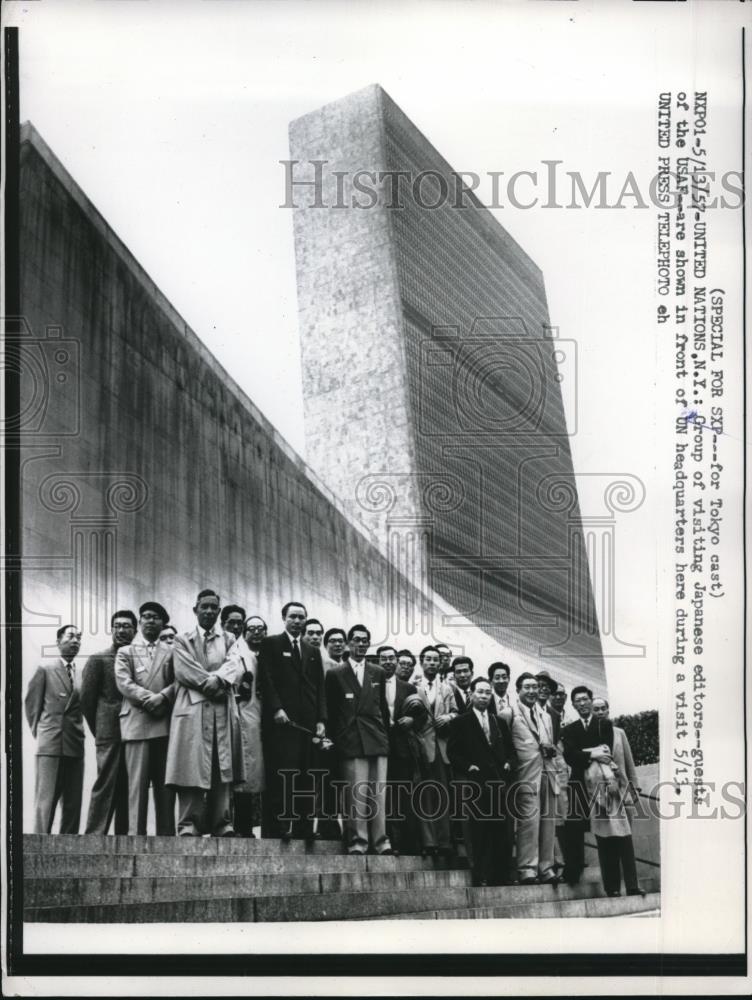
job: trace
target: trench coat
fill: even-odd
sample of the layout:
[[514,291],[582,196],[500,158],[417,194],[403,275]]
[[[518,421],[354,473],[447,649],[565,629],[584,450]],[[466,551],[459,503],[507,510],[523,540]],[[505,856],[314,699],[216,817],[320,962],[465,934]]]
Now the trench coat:
[[613,726],[613,736],[612,765],[603,765],[593,761],[585,771],[585,783],[588,794],[593,800],[590,822],[591,833],[599,837],[621,837],[630,836],[635,807],[634,802],[635,790],[638,780],[630,747],[624,730]]
[[[242,678],[243,668],[241,659],[230,660],[227,655],[233,641],[232,636],[223,633],[217,641],[224,643],[222,664],[213,668],[206,660],[199,631],[195,629],[175,637],[173,656],[176,693],[171,720],[165,779],[165,784],[207,790],[211,788],[212,742],[216,730],[218,755],[222,782],[242,781],[245,777],[237,706],[232,688]],[[213,701],[203,694],[201,688],[211,673],[216,673],[231,686],[221,701]]]
[[243,781],[236,782],[233,789],[239,793],[261,793],[264,789],[264,763],[261,730],[261,704],[259,694],[258,668],[256,655],[241,636],[231,648],[228,657],[228,662],[234,663],[239,660],[241,664],[241,675],[249,683],[251,690],[251,697],[237,702],[245,776]]

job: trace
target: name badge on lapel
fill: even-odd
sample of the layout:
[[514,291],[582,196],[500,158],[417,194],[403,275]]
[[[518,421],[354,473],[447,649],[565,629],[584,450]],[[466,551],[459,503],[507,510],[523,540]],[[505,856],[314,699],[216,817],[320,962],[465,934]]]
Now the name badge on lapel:
[[351,692],[346,692],[345,695],[346,699],[351,700],[355,697],[353,693]]
[[292,653],[288,651],[283,651],[282,655],[285,657],[292,657]]

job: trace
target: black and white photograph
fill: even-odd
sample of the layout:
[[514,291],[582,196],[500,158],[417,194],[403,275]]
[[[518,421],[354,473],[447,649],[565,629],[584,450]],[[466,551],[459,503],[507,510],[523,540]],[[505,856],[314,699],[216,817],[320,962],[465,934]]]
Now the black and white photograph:
[[4,2],[3,11],[3,371],[5,816],[3,978],[8,995],[532,994],[747,992],[746,401],[745,128],[749,8],[736,2],[420,2],[348,5],[332,1]]

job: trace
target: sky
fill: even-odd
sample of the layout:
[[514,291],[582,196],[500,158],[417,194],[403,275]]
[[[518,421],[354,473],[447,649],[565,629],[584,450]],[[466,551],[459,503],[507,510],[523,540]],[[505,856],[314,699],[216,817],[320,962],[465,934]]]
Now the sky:
[[[20,26],[21,108],[104,217],[205,344],[293,446],[305,455],[291,211],[282,207],[289,121],[371,83],[380,83],[455,169],[478,172],[544,171],[543,161],[560,160],[559,176],[580,171],[590,188],[599,170],[613,172],[612,202],[630,169],[646,189],[655,169],[655,114],[657,94],[685,78],[690,88],[719,62],[736,50],[720,17],[637,10],[632,4],[345,3],[43,3],[13,5],[12,16]],[[544,272],[551,322],[577,344],[577,432],[570,440],[576,473],[636,476],[646,488],[643,505],[616,520],[615,625],[622,641],[646,647],[644,656],[606,659],[612,702],[621,712],[657,706],[665,483],[662,478],[665,358],[655,325],[654,210],[519,209],[507,204],[493,212]],[[716,122],[734,113],[734,73],[714,87]],[[609,25],[620,44],[599,44]],[[561,183],[561,202],[570,199],[569,183]]]

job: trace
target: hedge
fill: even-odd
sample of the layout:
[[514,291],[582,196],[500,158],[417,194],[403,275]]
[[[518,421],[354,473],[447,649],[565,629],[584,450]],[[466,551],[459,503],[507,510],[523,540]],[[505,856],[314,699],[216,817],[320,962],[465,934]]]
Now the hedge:
[[658,714],[657,710],[648,710],[636,714],[619,716],[613,720],[614,725],[622,728],[625,732],[631,748],[635,765],[656,763],[659,759],[659,745]]

